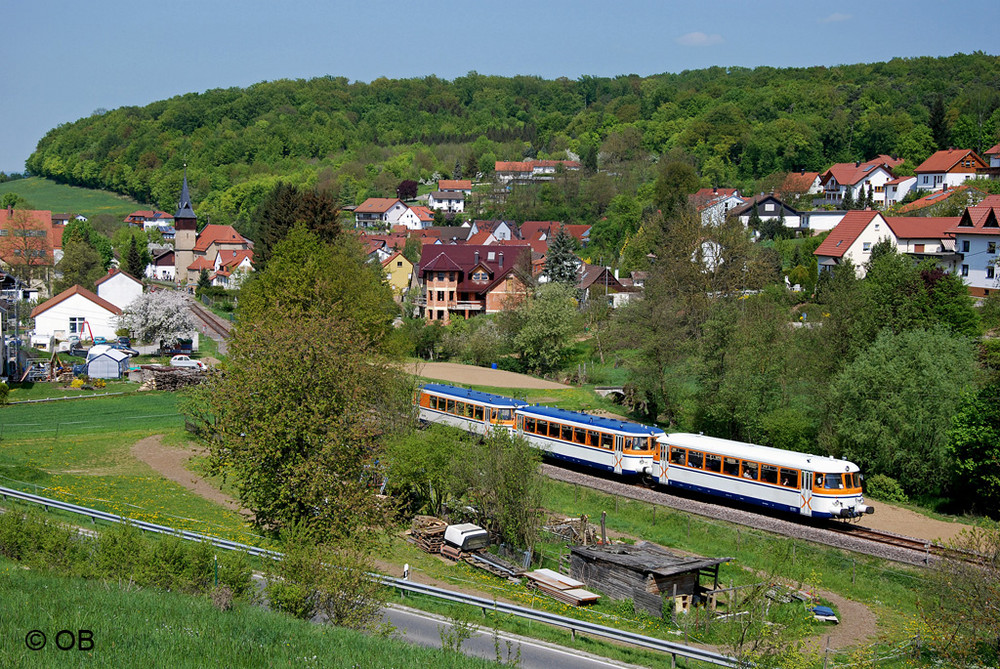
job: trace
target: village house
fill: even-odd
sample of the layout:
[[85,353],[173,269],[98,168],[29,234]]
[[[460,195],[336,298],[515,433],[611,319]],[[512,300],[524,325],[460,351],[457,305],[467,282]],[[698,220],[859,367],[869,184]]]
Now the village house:
[[991,179],[1000,179],[1000,142],[989,149],[984,153],[985,159],[989,159],[989,166],[979,170],[979,176],[984,176]]
[[556,221],[527,221],[519,227],[519,234],[523,240],[538,239],[550,242],[559,229],[563,228],[583,248],[589,244],[590,238],[591,226],[586,224],[566,224]]
[[458,179],[456,180],[440,180],[438,183],[438,191],[446,193],[457,192],[463,193],[465,195],[471,195],[472,191],[472,181]]
[[798,172],[789,172],[775,193],[782,197],[792,197],[798,195],[808,195],[817,194],[822,192],[822,185],[819,172],[808,172],[803,169]]
[[970,294],[979,297],[985,297],[1000,288],[997,275],[998,249],[1000,245],[1000,195],[987,196],[979,205],[969,207],[964,211],[957,224],[946,231],[955,236],[955,249],[961,255],[959,274],[967,286]]
[[140,227],[146,231],[156,228],[165,228],[174,226],[174,217],[170,216],[167,212],[156,210],[140,210],[130,213],[124,220],[125,223],[136,227]]
[[62,259],[62,241],[63,225],[54,223],[51,210],[31,210],[7,208],[0,210],[0,268],[17,273],[31,290],[37,291],[39,295],[47,296],[55,265]]
[[883,207],[885,201],[885,185],[894,178],[891,169],[901,163],[901,159],[895,159],[888,156],[881,155],[867,162],[843,163],[834,164],[820,176],[824,197],[821,202],[825,204],[842,204],[849,194],[854,203],[871,192],[873,203]]
[[798,230],[801,226],[803,219],[798,211],[773,194],[762,194],[750,198],[743,204],[732,210],[731,214],[738,217],[744,227],[748,225],[755,209],[761,221],[773,220],[781,220],[784,227]]
[[175,281],[176,277],[175,251],[172,249],[162,250],[155,254],[151,263],[146,267],[145,274],[147,278],[160,281],[171,282]]
[[424,295],[416,300],[424,318],[429,321],[435,320],[447,325],[455,314],[465,317],[499,312],[524,300],[528,290],[525,282],[515,270],[519,253],[531,253],[528,245],[510,246],[440,245],[428,244],[423,247],[418,267]]
[[447,213],[460,213],[464,212],[465,193],[459,191],[436,191],[429,194],[428,201],[428,206],[433,209],[443,211]]
[[910,191],[915,189],[917,179],[913,176],[906,176],[902,177],[896,177],[885,183],[884,190],[884,207],[887,208],[891,207],[902,200]]
[[866,273],[865,263],[869,260],[872,247],[882,239],[889,239],[894,245],[898,245],[897,237],[882,215],[878,212],[870,210],[853,210],[847,212],[842,219],[815,251],[820,271],[828,271],[849,259],[853,263],[858,278],[863,278]]
[[568,160],[528,160],[524,161],[495,161],[495,172],[497,180],[500,184],[537,182],[551,180],[556,172],[560,169],[571,171],[579,170],[581,166],[579,162]]
[[119,328],[118,319],[122,312],[119,307],[76,284],[34,308],[30,315],[34,322],[35,338],[66,340],[69,335],[76,335],[83,339],[90,339],[94,337],[104,337],[109,340],[115,339],[115,331]]
[[934,191],[961,186],[965,181],[977,177],[977,171],[990,167],[985,160],[973,151],[968,149],[949,149],[935,152],[915,169],[915,174],[917,179],[916,188],[921,190]]
[[396,251],[381,263],[386,275],[387,280],[393,291],[394,295],[398,297],[404,294],[408,288],[412,279],[413,265],[401,252]]
[[703,188],[695,193],[688,196],[690,202],[701,216],[702,224],[706,226],[718,226],[723,223],[731,210],[744,204],[746,200],[742,197],[736,188]]
[[409,209],[399,198],[368,198],[354,210],[356,227],[390,227],[396,224],[401,216]]
[[249,273],[255,271],[253,265],[253,250],[236,250],[224,249],[216,252],[215,260],[213,264],[213,269],[209,277],[212,285],[232,289],[238,289],[246,278]]
[[138,279],[117,269],[110,269],[106,275],[94,283],[97,291],[97,295],[119,308],[123,310],[143,293],[143,283]]
[[958,272],[961,256],[956,253],[954,235],[948,231],[959,223],[959,217],[888,217],[884,217],[897,239],[897,252],[908,254],[919,260],[934,259],[941,268],[951,273]]

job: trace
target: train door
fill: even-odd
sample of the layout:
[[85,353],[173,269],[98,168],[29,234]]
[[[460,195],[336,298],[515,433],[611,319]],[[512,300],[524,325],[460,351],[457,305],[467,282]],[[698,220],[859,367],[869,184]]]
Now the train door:
[[613,456],[614,466],[614,474],[622,474],[623,452],[623,437],[620,435],[615,435],[614,442],[614,452]]
[[800,477],[801,493],[800,514],[806,516],[812,516],[813,512],[811,507],[812,499],[812,495],[813,473],[808,471],[803,470]]
[[662,485],[669,485],[669,444],[665,441],[658,441],[658,456],[657,461],[654,466],[654,472],[658,477],[658,482]]

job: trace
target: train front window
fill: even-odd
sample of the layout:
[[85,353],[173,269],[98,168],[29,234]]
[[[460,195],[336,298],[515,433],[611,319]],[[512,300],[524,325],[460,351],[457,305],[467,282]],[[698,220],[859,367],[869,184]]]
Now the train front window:
[[720,456],[709,453],[710,454],[706,454],[705,463],[705,470],[717,473],[722,472],[722,460]]
[[826,474],[825,479],[825,487],[829,489],[843,489],[844,485],[843,480],[841,474]]
[[696,451],[688,451],[688,466],[691,467],[701,469],[703,462],[703,453]]
[[645,450],[647,448],[645,439],[640,437],[634,437],[632,440],[632,444],[631,449],[637,451]]
[[851,488],[855,488],[860,487],[857,477],[856,473],[847,473],[844,475],[845,479],[845,483],[846,487]]
[[672,447],[670,450],[670,460],[671,464],[680,465],[684,465],[685,461],[686,451],[680,448]]
[[739,460],[735,458],[725,457],[723,463],[723,472],[728,475],[736,477],[739,476]]
[[761,481],[772,484],[778,484],[778,471],[777,467],[770,465],[762,465],[761,470]]
[[780,484],[783,486],[797,489],[799,486],[799,472],[795,470],[783,468],[780,471]]

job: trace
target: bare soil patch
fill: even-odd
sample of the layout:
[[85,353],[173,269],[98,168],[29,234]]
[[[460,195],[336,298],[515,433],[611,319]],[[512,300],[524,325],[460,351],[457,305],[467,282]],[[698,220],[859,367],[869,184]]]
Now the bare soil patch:
[[131,449],[132,455],[152,468],[166,478],[177,483],[204,498],[248,516],[249,512],[242,508],[237,500],[220,491],[205,479],[187,469],[184,464],[193,456],[203,454],[203,449],[191,448],[187,449],[168,447],[162,444],[163,435],[154,435],[138,441]]
[[953,539],[968,525],[955,521],[947,521],[931,518],[905,508],[895,506],[875,500],[871,502],[875,508],[874,514],[864,516],[859,523],[865,527],[930,541],[940,541],[945,542]]
[[444,362],[420,362],[407,364],[404,369],[410,373],[428,378],[455,383],[510,388],[518,388],[544,390],[561,390],[571,387],[566,385],[540,379],[530,376],[504,370],[497,370],[475,366]]

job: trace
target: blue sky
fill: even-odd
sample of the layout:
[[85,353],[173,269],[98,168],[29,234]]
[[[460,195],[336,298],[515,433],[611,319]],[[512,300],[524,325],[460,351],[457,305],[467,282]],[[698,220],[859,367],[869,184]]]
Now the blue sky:
[[996,54],[1000,4],[997,0],[966,0],[948,5],[922,0],[904,2],[722,1],[537,0],[388,2],[214,0],[155,2],[148,0],[3,0],[0,4],[0,171],[19,171],[41,137],[52,127],[89,115],[96,109],[140,105],[179,94],[277,79],[333,75],[366,82],[378,77],[415,77],[435,74],[448,80],[473,70],[486,74],[531,74],[545,77],[660,73],[712,66],[806,66],[881,61],[896,57],[948,55],[979,50]]

